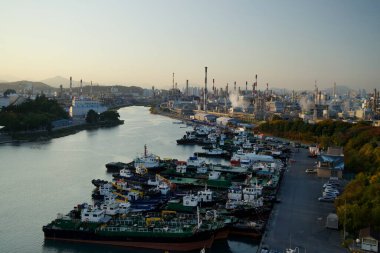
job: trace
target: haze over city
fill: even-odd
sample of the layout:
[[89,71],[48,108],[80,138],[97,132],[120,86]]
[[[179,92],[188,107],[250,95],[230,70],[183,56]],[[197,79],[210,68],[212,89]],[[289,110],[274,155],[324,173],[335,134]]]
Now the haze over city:
[[222,87],[235,81],[243,87],[246,81],[252,83],[256,73],[259,79],[258,88],[263,89],[266,82],[272,87],[295,89],[313,89],[315,79],[321,88],[332,87],[334,82],[356,89],[361,88],[371,89],[379,86],[380,48],[380,1],[219,1],[163,1],[42,1],[2,1],[0,13],[0,80],[7,81],[24,80],[37,81],[56,76],[70,77],[102,84],[120,84],[146,87],[167,88],[171,86],[173,71],[179,87],[183,87],[187,79],[191,85],[201,85],[204,81],[204,66],[209,66],[209,78],[215,78],[216,87]]

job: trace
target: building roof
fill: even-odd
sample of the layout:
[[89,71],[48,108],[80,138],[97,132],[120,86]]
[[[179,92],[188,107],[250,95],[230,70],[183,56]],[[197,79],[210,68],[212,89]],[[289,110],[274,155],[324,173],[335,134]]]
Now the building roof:
[[328,147],[327,154],[331,156],[343,156],[343,147]]
[[321,154],[319,158],[321,162],[325,163],[329,163],[331,169],[340,170],[344,170],[344,157],[342,156],[338,156],[323,154],[322,156]]
[[359,238],[365,238],[372,237],[373,239],[380,240],[380,232],[378,231],[376,231],[370,227],[366,227],[368,228],[361,229],[359,232]]

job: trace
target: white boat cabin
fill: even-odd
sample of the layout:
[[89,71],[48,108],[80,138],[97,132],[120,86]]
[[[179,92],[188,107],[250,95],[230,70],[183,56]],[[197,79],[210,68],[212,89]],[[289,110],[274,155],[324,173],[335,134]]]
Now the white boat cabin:
[[136,168],[140,166],[142,166],[146,168],[154,168],[159,167],[159,157],[155,156],[157,155],[149,154],[145,153],[145,154],[141,156],[136,158],[134,161],[134,165]]
[[131,204],[128,202],[124,203],[119,203],[119,214],[125,214],[129,213]]
[[208,176],[208,179],[212,180],[216,180],[220,178],[221,172],[217,171],[211,171]]
[[205,166],[200,166],[202,167],[197,167],[196,173],[197,172],[199,174],[206,174],[208,172],[208,168]]
[[263,187],[258,185],[256,185],[252,187],[245,187],[243,190],[243,194],[250,195],[255,195],[257,196],[262,195],[262,191]]
[[196,156],[192,156],[187,159],[187,166],[198,167],[202,166],[206,163],[205,162],[204,160],[199,158]]
[[147,184],[151,186],[158,186],[160,181],[155,178],[149,178]]
[[102,205],[101,203],[100,209],[103,209],[105,212],[105,214],[110,215],[115,215],[119,213],[119,203],[107,203],[109,204],[104,203]]
[[104,203],[106,204],[115,203],[116,201],[116,197],[115,195],[111,193],[112,194],[105,195],[104,198]]
[[162,181],[157,187],[157,189],[159,189],[162,195],[166,195],[170,190],[170,188],[166,183],[162,183]]
[[100,195],[107,195],[112,192],[113,188],[112,190],[112,185],[111,183],[107,183],[105,184],[104,184],[99,187],[99,191]]
[[133,172],[132,174],[131,170],[127,169],[121,169],[119,173],[121,177],[124,177],[129,178],[133,176]]
[[198,197],[200,202],[211,202],[213,201],[213,197],[212,199],[213,192],[209,189],[206,189],[202,191],[198,191]]
[[84,222],[100,222],[105,216],[105,211],[101,209],[95,208],[90,207],[92,206],[88,206],[88,208],[82,210],[81,215],[81,221]]
[[176,168],[176,172],[179,173],[184,174],[186,173],[186,169],[187,167],[186,163],[184,164],[177,164]]
[[189,195],[185,195],[183,198],[183,206],[192,206],[194,207],[198,205],[198,196],[193,195],[195,194],[191,194]]
[[123,180],[119,180],[115,182],[115,184],[117,188],[117,189],[121,190],[125,190],[124,191],[129,189],[129,187],[128,182],[122,181]]
[[136,191],[129,191],[127,195],[128,200],[130,201],[134,201],[140,199],[140,193]]
[[242,199],[242,189],[237,187],[232,187],[228,189],[228,194],[227,196],[229,200],[234,201],[241,201]]

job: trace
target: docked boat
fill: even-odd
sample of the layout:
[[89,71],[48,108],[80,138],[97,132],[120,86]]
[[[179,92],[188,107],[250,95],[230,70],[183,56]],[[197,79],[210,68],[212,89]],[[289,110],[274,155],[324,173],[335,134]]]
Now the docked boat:
[[206,219],[200,216],[198,211],[197,215],[185,214],[178,214],[175,212],[148,213],[148,214],[139,213],[127,214],[123,216],[114,216],[106,215],[106,210],[86,205],[80,205],[66,215],[59,214],[57,218],[43,228],[45,239],[110,245],[173,251],[185,251],[198,250],[211,247],[215,235],[225,228],[224,222]]
[[186,134],[180,139],[176,140],[177,144],[179,144],[186,145],[186,144],[190,145],[199,144],[200,142],[200,140],[191,132],[186,132]]
[[230,159],[231,157],[230,153],[229,152],[224,150],[220,148],[214,148],[204,152],[198,152],[194,153],[195,156],[204,157],[212,157],[219,158]]
[[160,161],[159,157],[153,154],[148,153],[146,144],[145,146],[144,144],[144,154],[138,157],[134,160],[134,165],[136,168],[139,167],[144,167],[148,169],[160,168]]
[[134,165],[133,162],[128,163],[118,162],[110,162],[105,165],[107,169],[108,172],[118,172],[122,169],[133,169]]
[[196,156],[192,156],[187,159],[187,166],[190,167],[196,168],[201,167],[205,165],[205,160],[201,159],[200,159]]

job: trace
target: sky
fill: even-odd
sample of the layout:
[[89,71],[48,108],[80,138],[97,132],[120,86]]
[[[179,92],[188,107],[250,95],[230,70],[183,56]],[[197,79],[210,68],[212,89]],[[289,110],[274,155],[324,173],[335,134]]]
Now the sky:
[[315,80],[320,88],[332,87],[334,82],[356,89],[363,88],[369,89],[380,88],[380,0],[320,0],[316,1],[282,0],[147,0],[90,0],[0,0],[0,80],[15,78],[37,81],[56,76],[60,76],[105,84],[138,85],[144,87],[169,88],[172,84],[172,72],[179,87],[183,87],[188,78],[190,86],[204,85],[204,67],[208,66],[208,85],[214,77],[217,88],[236,81],[238,86],[245,87],[245,82],[252,83],[258,74],[258,89],[264,89],[267,82],[270,87],[293,89],[313,89]]

